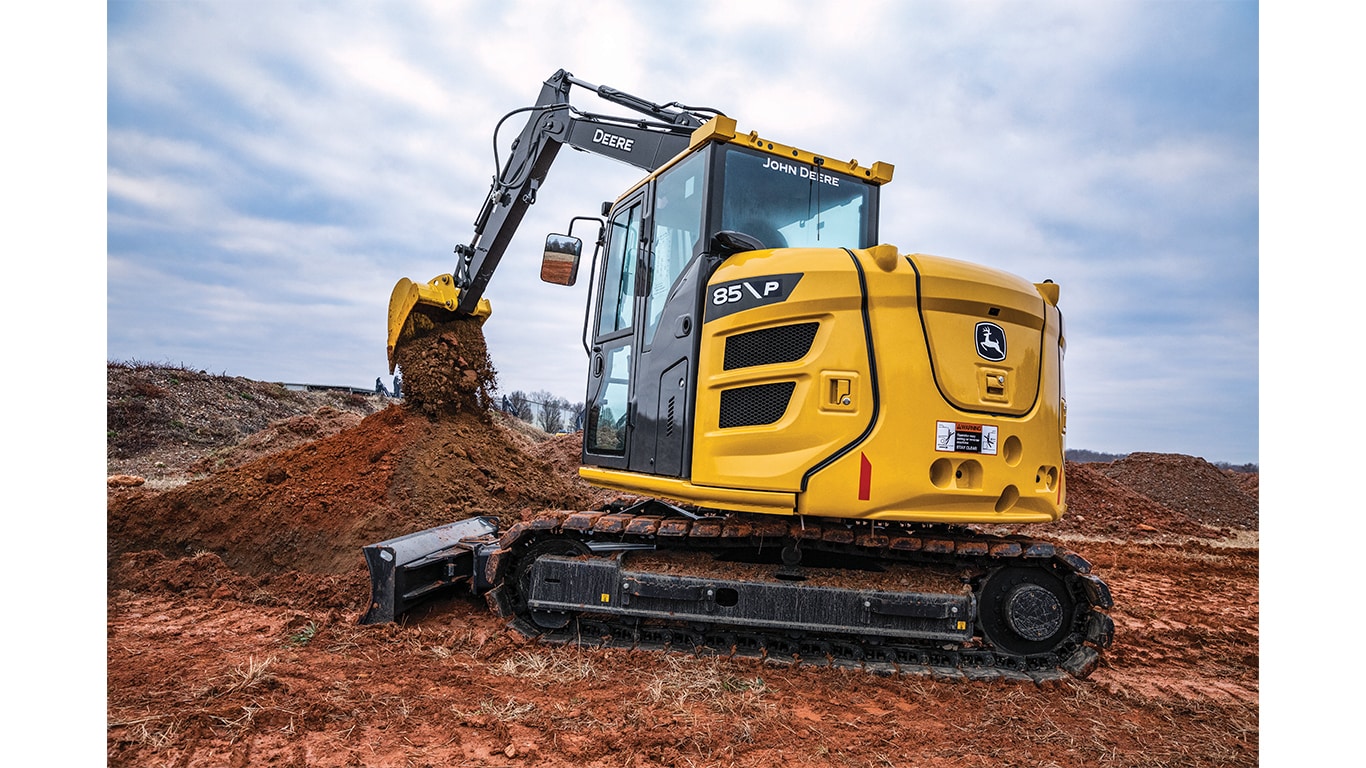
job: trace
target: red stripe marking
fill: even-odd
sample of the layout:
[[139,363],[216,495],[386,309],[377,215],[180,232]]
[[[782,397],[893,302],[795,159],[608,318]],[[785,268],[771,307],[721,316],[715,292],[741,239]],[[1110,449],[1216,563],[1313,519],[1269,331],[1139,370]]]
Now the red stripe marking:
[[872,466],[866,455],[861,453],[861,461],[858,498],[862,501],[866,501],[870,499]]

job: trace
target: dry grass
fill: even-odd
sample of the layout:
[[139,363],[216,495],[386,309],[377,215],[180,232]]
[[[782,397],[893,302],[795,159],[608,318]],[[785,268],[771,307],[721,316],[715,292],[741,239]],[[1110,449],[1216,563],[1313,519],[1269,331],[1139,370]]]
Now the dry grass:
[[225,675],[211,682],[211,685],[198,695],[203,698],[217,698],[245,691],[276,682],[276,678],[270,669],[277,660],[272,656],[258,662],[254,657],[250,657],[245,665],[238,665]]
[[112,722],[107,726],[111,729],[120,728],[128,728],[124,738],[129,741],[147,746],[156,752],[183,739],[184,724],[179,718],[168,715],[157,715],[130,721]]
[[466,720],[477,719],[489,719],[501,723],[511,722],[525,719],[536,709],[536,705],[530,702],[521,703],[512,698],[501,701],[492,698],[482,700],[475,710],[463,710],[453,704],[449,709],[458,717]]
[[713,713],[743,717],[745,721],[763,719],[773,714],[775,708],[763,699],[769,691],[762,678],[737,675],[730,663],[720,659],[700,659],[679,655],[663,655],[658,658],[657,668],[646,680],[642,694],[636,700],[642,706],[662,708],[673,716],[688,719],[693,717],[699,708]]
[[523,679],[540,687],[582,681],[597,677],[597,670],[591,657],[574,649],[553,649],[548,651],[518,652],[490,668],[492,674]]

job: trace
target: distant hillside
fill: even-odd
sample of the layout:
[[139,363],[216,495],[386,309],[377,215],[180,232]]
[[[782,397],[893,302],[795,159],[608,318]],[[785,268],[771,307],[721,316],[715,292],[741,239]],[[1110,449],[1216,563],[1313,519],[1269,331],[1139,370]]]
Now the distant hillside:
[[[1067,449],[1065,453],[1065,460],[1076,463],[1109,463],[1121,460],[1132,454],[1114,454],[1098,452],[1082,449]],[[1250,463],[1235,465],[1225,462],[1210,462],[1216,467],[1242,473],[1259,473],[1259,465],[1255,463]]]
[[322,407],[357,413],[362,417],[384,409],[391,401],[378,395],[333,390],[313,392],[288,390],[284,385],[214,374],[174,365],[108,361],[107,366],[107,453],[110,458],[128,459],[170,445],[205,451],[228,447],[282,419],[310,414]]
[[1126,454],[1114,454],[1104,453],[1081,449],[1067,449],[1065,453],[1066,460],[1079,463],[1108,462],[1116,461],[1124,458]]

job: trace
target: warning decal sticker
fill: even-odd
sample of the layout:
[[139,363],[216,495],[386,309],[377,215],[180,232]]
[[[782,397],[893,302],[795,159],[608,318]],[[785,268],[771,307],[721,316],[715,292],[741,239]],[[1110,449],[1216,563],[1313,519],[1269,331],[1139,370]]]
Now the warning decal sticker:
[[997,455],[998,426],[938,421],[936,433],[936,451],[944,452],[971,453],[987,455]]

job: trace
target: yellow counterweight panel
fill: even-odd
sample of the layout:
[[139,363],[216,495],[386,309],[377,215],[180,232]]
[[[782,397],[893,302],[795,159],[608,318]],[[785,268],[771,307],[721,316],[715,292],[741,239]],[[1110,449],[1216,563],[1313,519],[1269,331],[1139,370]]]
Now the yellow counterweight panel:
[[[1064,511],[1063,454],[1059,409],[1060,381],[1057,356],[1039,352],[1056,348],[1061,317],[1034,285],[1008,275],[952,260],[916,255],[899,261],[893,270],[878,269],[868,260],[862,261],[868,286],[871,330],[877,357],[880,408],[876,424],[862,442],[811,476],[797,508],[800,514],[906,521],[956,523],[1014,523],[1055,521]],[[973,331],[977,320],[999,321],[1020,353],[1001,362],[1020,383],[1005,402],[976,387],[974,372],[982,361],[976,351]],[[914,292],[915,270],[919,266],[922,302],[906,301]],[[962,431],[972,438],[959,444],[945,442],[948,434]],[[929,294],[949,291],[952,301]],[[1022,402],[1020,392],[1038,394]]]
[[[831,249],[764,250],[733,256],[711,277],[710,286],[797,272],[803,276],[785,300],[710,319],[703,323],[691,481],[698,486],[796,493],[798,513],[822,516],[926,522],[1044,522],[1056,519],[1064,509],[1059,338],[1061,319],[1055,306],[1056,286],[1045,290],[1011,276],[960,262],[927,256],[895,257],[892,245],[862,251]],[[808,351],[797,359],[726,368],[727,343],[751,333],[815,322],[819,325]],[[779,418],[766,423],[723,426],[722,394],[789,382],[791,395]],[[991,369],[1006,371],[1007,395],[979,385],[981,361],[973,343],[976,318],[998,321],[1017,348]],[[960,430],[976,439],[944,444],[944,430]],[[952,291],[953,300],[917,292],[917,279],[936,293]],[[868,312],[862,307],[865,286]]]

